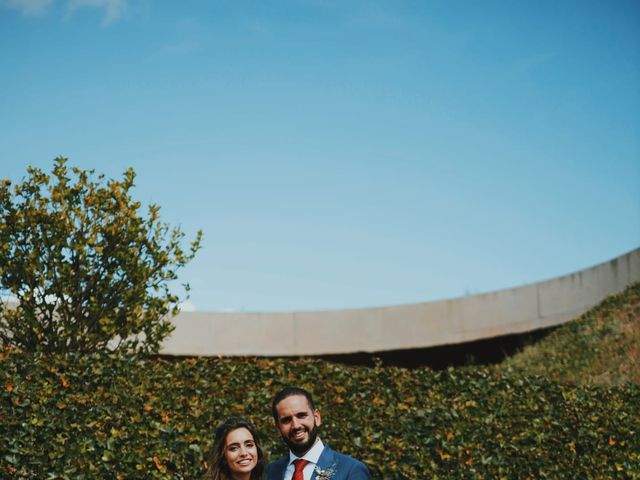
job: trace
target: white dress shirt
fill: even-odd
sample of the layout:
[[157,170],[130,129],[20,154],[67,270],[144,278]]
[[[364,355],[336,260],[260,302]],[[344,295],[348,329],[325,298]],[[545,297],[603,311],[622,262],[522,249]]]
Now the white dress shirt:
[[289,455],[289,463],[285,471],[284,480],[292,480],[295,469],[293,462],[299,458],[306,459],[309,463],[303,468],[303,474],[304,480],[310,480],[315,468],[324,448],[322,441],[319,438],[314,445],[304,456],[300,457],[295,456],[290,450]]

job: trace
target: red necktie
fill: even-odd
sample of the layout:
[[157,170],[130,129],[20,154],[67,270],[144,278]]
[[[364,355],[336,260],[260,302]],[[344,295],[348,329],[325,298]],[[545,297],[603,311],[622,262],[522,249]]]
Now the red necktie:
[[303,474],[303,470],[305,466],[310,462],[304,459],[298,459],[293,462],[295,467],[295,470],[293,475],[292,480],[304,480]]

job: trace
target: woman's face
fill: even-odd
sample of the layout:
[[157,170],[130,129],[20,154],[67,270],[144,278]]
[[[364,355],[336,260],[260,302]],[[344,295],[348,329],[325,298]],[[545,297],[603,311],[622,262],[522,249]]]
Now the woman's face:
[[226,437],[224,455],[232,476],[238,477],[251,472],[255,467],[257,463],[258,457],[257,447],[253,437],[249,430],[243,427],[240,427],[228,433]]

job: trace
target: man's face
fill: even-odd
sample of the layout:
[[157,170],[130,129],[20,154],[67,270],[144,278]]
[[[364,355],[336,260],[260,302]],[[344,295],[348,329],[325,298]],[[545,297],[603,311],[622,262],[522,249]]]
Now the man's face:
[[294,454],[301,456],[309,450],[314,444],[318,435],[317,428],[322,424],[319,410],[312,410],[306,398],[302,395],[294,395],[285,398],[276,405],[277,419],[276,428],[286,443]]

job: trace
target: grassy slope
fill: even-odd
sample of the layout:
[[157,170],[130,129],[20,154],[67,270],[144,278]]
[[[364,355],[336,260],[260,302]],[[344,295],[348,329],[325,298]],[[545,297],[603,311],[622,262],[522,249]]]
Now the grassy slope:
[[640,384],[640,284],[635,284],[622,293],[610,297],[578,319],[559,328],[543,339],[503,362],[498,368],[527,375],[543,375],[554,381],[579,384],[614,385],[629,382]]

